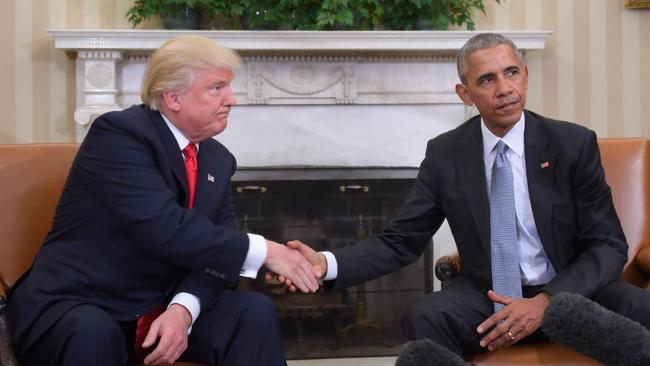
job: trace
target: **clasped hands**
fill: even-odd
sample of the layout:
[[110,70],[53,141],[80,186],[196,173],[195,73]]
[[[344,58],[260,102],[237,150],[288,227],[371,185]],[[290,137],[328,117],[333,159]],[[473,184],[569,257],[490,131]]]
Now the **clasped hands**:
[[275,278],[280,283],[286,286],[292,292],[296,291],[296,288],[306,293],[318,291],[319,285],[319,280],[327,273],[327,262],[324,255],[315,251],[308,246],[297,240],[289,241],[286,246],[275,242],[267,240],[268,251],[266,260],[264,264],[269,270],[266,275],[267,282]]
[[477,333],[486,335],[480,340],[480,345],[491,351],[507,347],[516,343],[531,334],[539,328],[541,324],[544,312],[550,300],[550,295],[544,292],[541,292],[532,298],[515,299],[505,296],[500,295],[490,290],[487,295],[492,302],[506,305],[501,310],[493,314],[489,317],[477,327]]

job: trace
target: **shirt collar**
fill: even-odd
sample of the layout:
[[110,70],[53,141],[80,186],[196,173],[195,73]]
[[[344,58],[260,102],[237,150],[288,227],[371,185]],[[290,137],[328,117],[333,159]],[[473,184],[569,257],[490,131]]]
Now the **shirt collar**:
[[[165,115],[161,113],[161,115],[168,127],[171,131],[177,142],[180,150],[182,151],[190,142],[176,126],[168,120],[168,119]],[[198,144],[195,144],[196,147],[198,152]]]
[[525,120],[524,113],[522,112],[521,118],[503,138],[501,138],[493,134],[486,126],[482,118],[481,119],[481,127],[484,151],[484,156],[488,156],[492,151],[498,142],[498,141],[502,140],[517,156],[522,157],[524,152],[524,142]]

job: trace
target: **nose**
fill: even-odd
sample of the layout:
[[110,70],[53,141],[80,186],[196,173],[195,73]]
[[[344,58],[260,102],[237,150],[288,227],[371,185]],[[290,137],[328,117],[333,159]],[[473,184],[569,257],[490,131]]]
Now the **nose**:
[[512,88],[509,82],[509,81],[504,78],[499,78],[498,77],[496,86],[497,88],[496,90],[498,94],[498,96],[505,96],[511,93],[512,92]]
[[224,99],[224,105],[231,107],[237,104],[237,102],[232,91],[232,89],[230,85],[228,85],[227,88],[226,92],[227,94],[225,98]]

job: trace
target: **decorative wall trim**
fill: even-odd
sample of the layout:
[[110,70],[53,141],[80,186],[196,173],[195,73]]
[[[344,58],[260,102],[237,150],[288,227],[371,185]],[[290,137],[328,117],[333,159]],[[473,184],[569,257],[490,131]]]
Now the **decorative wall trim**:
[[[457,31],[252,31],[179,31],[157,30],[48,30],[55,41],[55,48],[70,50],[94,49],[152,50],[160,47],[169,38],[185,34],[200,35],[217,40],[226,46],[239,51],[408,51],[439,51],[444,50],[453,51],[458,50],[470,37],[481,32]],[[552,34],[546,31],[533,31],[517,32],[507,31],[501,33],[509,37],[522,49],[543,49],[545,40]]]

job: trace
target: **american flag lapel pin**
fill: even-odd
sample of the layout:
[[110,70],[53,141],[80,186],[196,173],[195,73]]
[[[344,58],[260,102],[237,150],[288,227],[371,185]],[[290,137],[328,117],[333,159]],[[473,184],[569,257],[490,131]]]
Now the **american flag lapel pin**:
[[215,181],[214,175],[213,177],[212,175],[208,173],[207,176],[208,181],[212,183],[216,182]]
[[540,165],[542,169],[545,169],[550,167],[550,165],[548,161],[545,161],[540,164],[542,165]]

